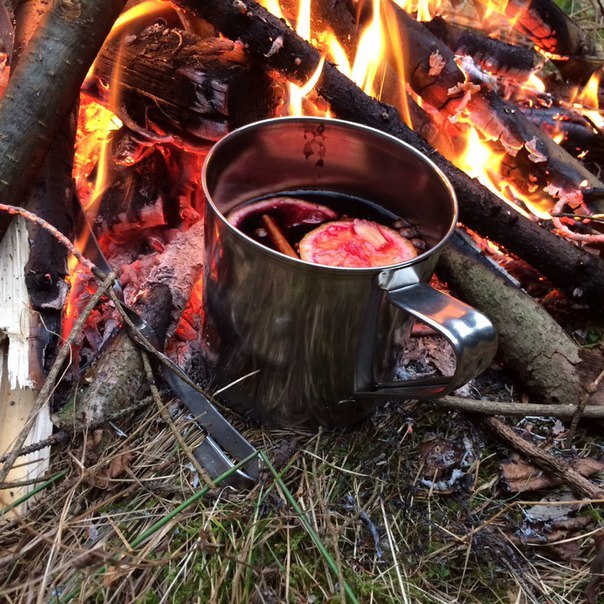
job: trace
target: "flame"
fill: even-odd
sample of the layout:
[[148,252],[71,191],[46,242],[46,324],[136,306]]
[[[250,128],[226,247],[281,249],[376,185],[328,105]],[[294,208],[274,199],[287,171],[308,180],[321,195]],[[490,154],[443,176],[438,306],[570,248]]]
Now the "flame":
[[601,76],[600,72],[594,72],[585,86],[581,90],[577,89],[571,97],[570,104],[587,118],[597,129],[604,129],[604,117],[600,111],[598,94]]
[[[468,124],[466,143],[465,149],[452,161],[471,177],[476,178],[479,182],[525,217],[529,218],[533,215],[543,219],[552,219],[548,210],[552,205],[546,195],[537,192],[533,198],[525,195],[512,184],[501,177],[501,169],[506,153],[494,151],[487,141],[481,139],[476,129]],[[528,210],[524,209],[519,203],[523,204]]]
[[443,11],[445,3],[441,0],[394,0],[395,4],[410,14],[416,16],[417,21],[429,21],[436,16],[440,15]]
[[[289,91],[289,114],[295,116],[300,116],[304,115],[303,106],[302,106],[304,98],[313,90],[321,75],[324,63],[324,57],[322,57],[315,71],[304,85],[300,86],[290,83],[288,87]],[[296,26],[296,33],[309,42],[311,35],[311,4],[310,0],[300,0]],[[277,12],[281,13],[280,6]],[[272,4],[276,0],[270,0]]]

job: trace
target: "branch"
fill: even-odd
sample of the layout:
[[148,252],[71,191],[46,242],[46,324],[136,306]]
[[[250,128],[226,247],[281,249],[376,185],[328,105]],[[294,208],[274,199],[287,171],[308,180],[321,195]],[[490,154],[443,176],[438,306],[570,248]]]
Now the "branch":
[[[24,51],[6,89],[0,105],[0,201],[14,205],[21,205],[59,128],[64,124],[75,102],[85,75],[126,0],[57,0],[43,25]],[[0,219],[0,238],[4,235],[8,222],[7,216]]]

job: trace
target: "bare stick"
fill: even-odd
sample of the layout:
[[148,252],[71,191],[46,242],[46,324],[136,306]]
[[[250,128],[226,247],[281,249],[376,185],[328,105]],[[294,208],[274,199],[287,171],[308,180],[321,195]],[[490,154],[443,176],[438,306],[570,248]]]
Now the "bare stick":
[[567,446],[571,445],[574,438],[579,421],[583,417],[588,417],[586,406],[589,400],[597,390],[601,381],[604,379],[604,369],[595,379],[594,381],[585,388],[586,391],[579,403],[573,416],[567,440]]
[[155,381],[153,371],[146,351],[141,350],[141,354],[146,375],[149,382],[151,393],[158,410],[163,421],[167,424],[181,448],[198,473],[199,476],[203,478],[206,483],[213,487],[215,486],[200,465],[198,461],[193,454],[177,428],[163,402]]
[[99,275],[98,270],[94,264],[84,256],[64,234],[47,221],[33,213],[19,207],[6,204],[0,202],[0,211],[13,215],[20,215],[31,222],[38,225],[43,228],[56,239],[60,243],[68,249],[70,253],[74,255],[78,261],[94,274]]
[[604,490],[598,487],[563,461],[519,436],[513,429],[497,417],[483,418],[480,422],[487,426],[497,438],[522,454],[545,471],[552,474],[569,486],[579,494],[589,499],[600,499],[604,497]]
[[116,274],[112,271],[105,279],[92,297],[75,323],[71,332],[61,348],[29,415],[23,429],[17,438],[0,471],[0,483],[4,482],[16,459],[21,455],[21,451],[29,433],[30,427],[39,411],[47,402],[54,388],[55,383],[63,369],[63,364],[71,352],[71,346],[82,330],[86,321],[102,296],[113,287]]
[[261,220],[268,232],[270,238],[278,251],[288,256],[295,258],[299,258],[292,246],[289,243],[283,234],[279,226],[273,218],[266,214],[261,216]]
[[[549,416],[561,418],[571,418],[578,412],[578,405],[562,404],[532,404],[512,403],[500,401],[477,400],[453,396],[446,396],[432,401],[437,407],[484,415],[493,415],[514,417],[541,416]],[[584,409],[582,417],[593,419],[604,419],[604,406],[597,406],[593,405]]]

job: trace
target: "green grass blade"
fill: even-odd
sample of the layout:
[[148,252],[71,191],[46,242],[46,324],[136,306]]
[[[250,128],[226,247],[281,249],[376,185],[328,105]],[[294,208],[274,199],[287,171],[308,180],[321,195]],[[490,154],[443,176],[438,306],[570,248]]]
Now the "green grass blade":
[[[308,520],[304,512],[299,505],[279,474],[274,467],[264,452],[260,450],[260,457],[273,475],[276,482],[295,511],[307,532],[317,547],[320,553],[332,571],[336,576],[340,575],[339,570],[335,561]],[[359,601],[347,582],[343,579],[343,588],[348,598],[355,604],[359,604]]]
[[28,493],[24,495],[0,511],[0,517],[12,510],[36,495],[38,493],[44,490],[49,486],[67,474],[67,470],[63,470],[43,483],[38,486]]

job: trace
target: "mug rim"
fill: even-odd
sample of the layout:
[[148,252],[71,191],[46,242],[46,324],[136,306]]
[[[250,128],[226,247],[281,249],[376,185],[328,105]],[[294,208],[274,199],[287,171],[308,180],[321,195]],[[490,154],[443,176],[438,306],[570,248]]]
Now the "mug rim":
[[[443,247],[454,231],[458,220],[459,210],[458,200],[452,184],[445,174],[429,157],[406,142],[390,134],[369,126],[339,119],[311,116],[288,116],[264,119],[247,124],[230,132],[213,145],[204,160],[202,168],[202,187],[207,201],[218,218],[226,227],[255,248],[275,258],[297,266],[303,266],[310,269],[332,272],[355,274],[375,274],[384,271],[392,271],[409,267],[424,261]],[[448,191],[452,204],[453,213],[450,225],[443,237],[431,248],[406,261],[394,264],[369,267],[348,267],[332,266],[310,262],[299,258],[294,258],[261,244],[231,224],[223,213],[218,209],[208,189],[207,180],[208,165],[219,150],[234,138],[245,132],[261,128],[275,123],[314,124],[327,124],[332,123],[351,129],[369,133],[380,136],[412,153],[429,167],[440,179]]]

